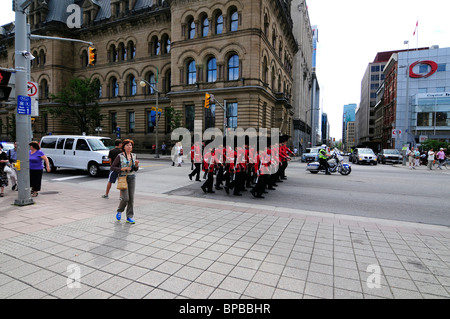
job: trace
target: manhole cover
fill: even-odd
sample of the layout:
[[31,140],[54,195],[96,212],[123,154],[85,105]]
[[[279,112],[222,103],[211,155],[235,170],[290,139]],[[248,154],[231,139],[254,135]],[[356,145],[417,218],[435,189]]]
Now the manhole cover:
[[195,191],[190,189],[178,189],[180,190],[175,190],[168,193],[171,195],[186,196],[190,196],[195,194]]

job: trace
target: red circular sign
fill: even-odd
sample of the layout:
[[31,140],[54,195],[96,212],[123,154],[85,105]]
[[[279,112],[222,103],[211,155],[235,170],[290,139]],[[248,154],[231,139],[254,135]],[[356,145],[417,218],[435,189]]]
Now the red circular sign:
[[[430,76],[436,72],[438,67],[437,63],[436,63],[433,61],[426,60],[424,61],[417,61],[410,65],[409,72],[410,77],[415,78],[425,78]],[[418,74],[414,72],[413,73],[413,68],[419,64],[425,64],[430,66],[431,67],[431,71],[426,74]]]

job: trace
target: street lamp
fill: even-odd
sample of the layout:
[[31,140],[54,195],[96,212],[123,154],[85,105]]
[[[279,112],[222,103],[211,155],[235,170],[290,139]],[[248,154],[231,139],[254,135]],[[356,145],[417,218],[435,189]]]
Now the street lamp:
[[141,79],[140,83],[139,83],[141,87],[146,87],[147,85],[154,89],[156,93],[156,132],[155,139],[156,137],[155,146],[156,146],[155,151],[155,158],[160,158],[159,154],[158,135],[158,121],[159,123],[158,116],[158,109],[159,93],[158,89],[151,83],[143,79]]

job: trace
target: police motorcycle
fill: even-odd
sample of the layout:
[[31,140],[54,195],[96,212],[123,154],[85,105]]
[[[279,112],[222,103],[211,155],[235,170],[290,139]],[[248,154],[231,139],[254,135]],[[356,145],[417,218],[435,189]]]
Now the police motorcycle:
[[[329,168],[329,172],[332,173],[338,172],[342,175],[349,175],[351,172],[351,165],[347,163],[345,163],[343,158],[338,152],[335,148],[331,154],[331,155],[328,159]],[[321,167],[321,166],[319,162],[312,162],[307,164],[306,169],[308,171],[313,174],[317,174],[319,172],[325,172],[325,168]]]

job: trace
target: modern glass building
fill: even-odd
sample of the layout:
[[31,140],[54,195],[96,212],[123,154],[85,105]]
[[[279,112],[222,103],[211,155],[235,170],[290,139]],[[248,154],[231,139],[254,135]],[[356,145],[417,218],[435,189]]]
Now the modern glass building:
[[419,50],[415,51],[399,52],[398,59],[397,104],[395,129],[400,131],[395,144],[395,148],[400,149],[406,144],[409,146],[413,146],[428,139],[434,139],[450,142],[450,48],[440,48],[434,46],[427,50]]

